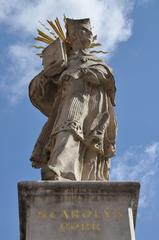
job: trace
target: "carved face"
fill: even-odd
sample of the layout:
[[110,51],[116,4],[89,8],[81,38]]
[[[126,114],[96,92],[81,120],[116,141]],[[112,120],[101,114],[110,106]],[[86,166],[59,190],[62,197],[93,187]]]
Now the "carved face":
[[68,33],[68,38],[71,44],[72,48],[77,50],[81,49],[85,49],[89,47],[91,45],[93,38],[93,36],[91,28],[89,19],[83,20],[84,21],[80,20],[68,20],[68,29],[67,27]]
[[93,39],[93,35],[91,30],[92,29],[84,26],[82,26],[78,29],[77,34],[78,39],[79,37],[78,41],[79,39],[81,43],[81,47],[84,49],[89,47],[90,46]]

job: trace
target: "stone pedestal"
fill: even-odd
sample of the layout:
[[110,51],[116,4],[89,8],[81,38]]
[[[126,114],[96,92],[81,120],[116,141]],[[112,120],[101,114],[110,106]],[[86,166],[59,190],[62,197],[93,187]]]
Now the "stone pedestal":
[[139,190],[139,183],[135,182],[74,182],[70,181],[68,182],[45,181],[41,182],[21,182],[18,184],[20,217],[20,240],[135,240],[134,227],[136,218]]

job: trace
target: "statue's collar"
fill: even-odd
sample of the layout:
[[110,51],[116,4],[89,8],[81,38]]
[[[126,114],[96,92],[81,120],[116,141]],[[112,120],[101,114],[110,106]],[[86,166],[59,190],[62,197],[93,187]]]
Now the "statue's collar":
[[96,62],[102,62],[102,60],[98,59],[94,54],[90,53],[88,49],[83,49],[85,50],[71,51],[69,56],[69,60],[75,60],[75,61],[77,60],[83,63],[87,62],[88,60]]
[[72,50],[70,53],[70,56],[81,56],[82,55],[87,56],[91,56],[92,55],[89,51],[88,49],[81,49],[76,51]]

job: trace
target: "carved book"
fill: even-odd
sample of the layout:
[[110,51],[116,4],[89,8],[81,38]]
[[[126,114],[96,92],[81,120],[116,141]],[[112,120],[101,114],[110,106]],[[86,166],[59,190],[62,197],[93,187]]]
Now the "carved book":
[[43,50],[42,55],[43,60],[43,64],[45,71],[49,71],[49,75],[54,75],[58,74],[64,70],[67,66],[67,57],[65,44],[63,43],[61,39],[57,38],[56,40]]

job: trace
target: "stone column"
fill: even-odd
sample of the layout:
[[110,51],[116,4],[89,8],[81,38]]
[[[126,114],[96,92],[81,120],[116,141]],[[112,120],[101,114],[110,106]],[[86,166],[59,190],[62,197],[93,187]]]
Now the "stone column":
[[134,226],[135,224],[140,186],[138,182],[88,182],[84,181],[80,182],[68,181],[69,182],[44,181],[40,182],[21,182],[18,184],[19,198],[20,224],[20,240],[135,240]]

